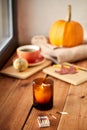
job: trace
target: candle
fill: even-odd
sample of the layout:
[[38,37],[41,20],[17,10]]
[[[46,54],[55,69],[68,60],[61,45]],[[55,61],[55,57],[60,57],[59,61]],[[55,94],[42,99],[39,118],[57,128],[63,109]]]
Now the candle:
[[43,110],[47,110],[52,108],[53,104],[53,80],[48,78],[43,79],[45,78],[38,78],[34,80],[33,81],[33,104],[35,108]]

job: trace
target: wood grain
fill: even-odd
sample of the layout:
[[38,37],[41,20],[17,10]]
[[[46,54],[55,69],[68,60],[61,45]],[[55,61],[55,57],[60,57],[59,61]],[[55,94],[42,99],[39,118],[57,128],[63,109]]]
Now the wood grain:
[[[24,130],[30,130],[28,129],[33,130],[38,130],[39,128],[37,121],[38,114],[39,115],[45,115],[49,117],[51,125],[51,127],[48,127],[44,129],[47,130],[56,130],[59,122],[60,118],[61,115],[56,113],[59,111],[62,111],[64,106],[67,94],[69,90],[69,84],[66,83],[59,80],[59,83],[55,78],[49,77],[54,80],[54,104],[52,109],[44,112],[45,111],[38,111],[37,109],[33,108],[31,113],[25,125]],[[50,117],[50,113],[54,115],[56,118],[55,120],[51,115]],[[43,129],[42,127],[41,129]]]
[[87,82],[83,84],[75,87],[76,86],[71,85],[68,96],[67,97],[66,103],[65,104],[64,111],[68,112],[68,114],[66,115],[62,115],[62,118],[61,118],[59,126],[57,130],[66,130],[64,129],[69,130],[86,130],[87,128]]
[[[1,89],[0,94],[0,129],[13,130],[21,130],[21,128],[22,128],[28,114],[32,106],[33,99],[32,98],[32,83],[33,79],[37,77],[37,73],[36,75],[30,77],[28,81],[28,79],[26,80],[19,80],[11,78],[9,78],[5,77],[2,81],[0,85],[0,91]],[[38,77],[40,74],[40,76],[44,76],[46,75],[41,73],[39,74],[38,73]],[[4,79],[6,81],[6,85],[4,81]],[[10,85],[9,83],[8,81],[10,81]]]
[[[0,74],[0,130],[40,130],[38,129],[45,130],[43,129],[45,128],[39,128],[37,121],[37,116],[40,115],[46,115],[49,117],[50,121],[50,127],[46,128],[45,129],[46,130],[86,130],[87,128],[86,121],[87,123],[87,82],[85,82],[79,85],[75,86],[65,82],[53,77],[49,76],[42,72],[42,71],[43,70],[39,71],[34,74],[26,79],[23,80],[10,77],[3,75]],[[32,83],[33,79],[40,77],[45,77],[47,76],[55,81],[54,82],[54,102],[53,107],[51,110],[45,111],[40,111],[32,107],[33,101],[32,87]],[[85,61],[78,62],[75,64],[87,68],[87,60],[83,60]],[[63,115],[56,112],[62,112],[60,111],[64,111],[69,113],[67,115]],[[8,60],[10,61],[6,64],[6,67],[10,65],[12,62],[13,57],[12,59]],[[55,120],[51,115],[50,117],[50,113],[54,115],[56,118]]]

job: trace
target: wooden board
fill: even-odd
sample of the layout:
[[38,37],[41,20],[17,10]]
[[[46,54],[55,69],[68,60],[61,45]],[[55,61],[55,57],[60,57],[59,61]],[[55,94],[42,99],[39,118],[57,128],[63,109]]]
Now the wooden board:
[[66,74],[62,75],[58,73],[57,73],[54,71],[58,69],[52,66],[49,67],[48,67],[44,69],[43,68],[43,72],[48,74],[54,77],[62,80],[66,82],[70,83],[74,85],[77,85],[82,83],[86,81],[87,81],[87,71],[81,70],[79,69],[77,73],[73,74]]
[[6,68],[1,70],[0,73],[10,76],[15,77],[21,79],[25,79],[37,72],[45,67],[46,67],[52,63],[52,62],[46,59],[45,60],[42,64],[35,66],[30,67],[23,72],[18,72],[18,71],[14,69],[12,65]]

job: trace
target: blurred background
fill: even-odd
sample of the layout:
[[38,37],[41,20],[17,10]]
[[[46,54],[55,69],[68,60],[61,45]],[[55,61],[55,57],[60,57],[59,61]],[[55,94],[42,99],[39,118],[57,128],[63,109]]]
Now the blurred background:
[[81,23],[84,29],[84,37],[86,37],[87,27],[87,0],[19,0],[17,1],[18,23],[18,36],[19,44],[25,44],[30,42],[32,36],[37,35],[42,35],[49,36],[49,31],[50,27],[54,21],[61,19],[65,19],[66,21],[67,13],[67,8],[70,3],[72,7],[72,20],[76,21]]

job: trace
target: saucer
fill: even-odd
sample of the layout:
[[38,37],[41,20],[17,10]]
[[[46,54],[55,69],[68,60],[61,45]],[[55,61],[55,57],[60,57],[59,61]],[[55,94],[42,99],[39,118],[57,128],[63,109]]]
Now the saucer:
[[40,55],[39,58],[34,61],[35,62],[29,63],[29,66],[36,66],[42,64],[45,60],[45,58],[44,57]]

